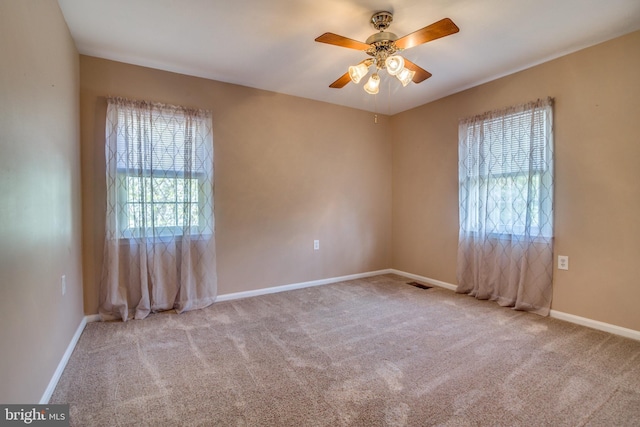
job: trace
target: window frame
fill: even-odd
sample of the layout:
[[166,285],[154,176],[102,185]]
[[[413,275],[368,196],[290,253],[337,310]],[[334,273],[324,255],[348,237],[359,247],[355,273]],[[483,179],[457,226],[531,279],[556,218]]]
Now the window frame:
[[[160,202],[130,201],[126,190],[129,186],[118,185],[118,213],[119,233],[121,239],[132,239],[139,238],[153,234],[158,237],[176,237],[184,235],[185,226],[176,225],[168,226],[130,227],[128,204],[150,205],[152,210],[154,205],[167,204],[173,204],[177,207],[182,203],[197,204],[193,201],[185,202],[180,202],[176,200],[174,203],[166,202]],[[184,172],[160,170],[154,170],[150,173],[146,173],[141,175],[127,173],[126,169],[117,169],[117,180],[132,178],[143,179],[148,177],[152,179],[167,179],[176,180],[181,178],[186,179],[197,179],[198,198],[197,196],[198,224],[190,227],[191,230],[189,234],[193,237],[213,234],[206,232],[205,199],[205,194],[203,190],[206,179],[206,174],[202,172],[198,173],[193,173],[191,178],[184,178]],[[161,173],[162,176],[153,176],[157,173]]]

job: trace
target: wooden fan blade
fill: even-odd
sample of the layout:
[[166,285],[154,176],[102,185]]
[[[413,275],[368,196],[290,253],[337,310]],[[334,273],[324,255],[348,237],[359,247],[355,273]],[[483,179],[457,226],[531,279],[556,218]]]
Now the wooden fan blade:
[[348,72],[347,72],[335,81],[328,87],[333,88],[341,88],[343,87],[351,81],[351,79]]
[[415,72],[415,74],[412,80],[416,84],[421,82],[432,76],[432,74],[415,64],[405,58],[404,61],[404,65],[406,68]]
[[314,41],[343,47],[352,49],[361,50],[366,50],[372,47],[368,44],[361,42],[332,33],[325,33],[314,40]]
[[395,45],[400,49],[406,49],[443,37],[459,32],[459,28],[454,24],[452,20],[448,18],[445,18],[437,22],[407,35],[395,41]]

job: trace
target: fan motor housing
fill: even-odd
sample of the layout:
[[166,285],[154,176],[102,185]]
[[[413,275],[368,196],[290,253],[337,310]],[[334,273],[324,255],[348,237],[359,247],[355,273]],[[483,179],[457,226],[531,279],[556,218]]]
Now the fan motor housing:
[[385,68],[385,62],[388,57],[396,53],[398,49],[395,45],[395,41],[397,37],[395,34],[387,32],[380,32],[371,36],[367,39],[366,43],[372,46],[365,52],[369,55],[375,58],[375,62],[378,69]]
[[385,31],[377,33],[376,33],[370,36],[365,42],[367,44],[373,44],[381,42],[388,42],[397,40],[397,35],[393,33],[389,32],[383,32]]
[[379,32],[368,37],[365,43],[371,45],[371,48],[366,51],[367,54],[375,58],[376,65],[379,69],[385,67],[385,61],[387,57],[393,55],[398,49],[394,43],[398,38],[396,34],[385,31],[389,26],[393,19],[393,15],[387,11],[381,11],[372,15],[371,20],[372,26]]

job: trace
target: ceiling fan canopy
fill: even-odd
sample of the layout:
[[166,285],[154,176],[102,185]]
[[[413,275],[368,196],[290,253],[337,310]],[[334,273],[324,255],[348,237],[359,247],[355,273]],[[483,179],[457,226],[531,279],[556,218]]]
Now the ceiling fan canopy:
[[378,32],[371,35],[366,41],[362,42],[332,33],[325,33],[315,39],[314,41],[362,51],[372,57],[354,66],[349,67],[349,71],[332,83],[330,88],[342,88],[351,81],[357,84],[368,72],[369,67],[375,64],[376,70],[365,86],[365,91],[373,94],[377,93],[379,81],[378,70],[386,69],[389,74],[395,76],[405,86],[410,82],[419,83],[431,77],[431,73],[399,55],[397,53],[406,49],[438,39],[458,32],[459,28],[449,18],[445,18],[419,30],[399,38],[393,33],[386,31],[393,20],[393,14],[387,11],[373,13],[370,23]]

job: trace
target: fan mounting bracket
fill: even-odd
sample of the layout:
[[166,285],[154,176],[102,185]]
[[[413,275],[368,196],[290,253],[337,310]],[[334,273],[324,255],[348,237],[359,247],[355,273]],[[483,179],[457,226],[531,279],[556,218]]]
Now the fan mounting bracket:
[[371,18],[371,24],[376,30],[381,31],[385,31],[390,25],[393,19],[392,13],[387,11],[379,11],[381,12],[374,13]]

